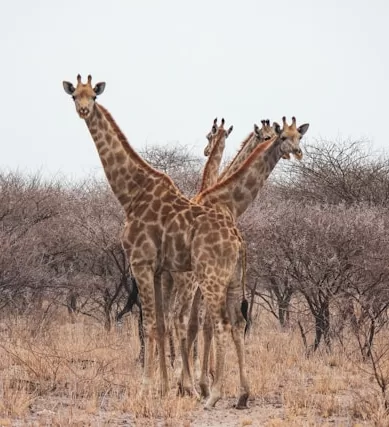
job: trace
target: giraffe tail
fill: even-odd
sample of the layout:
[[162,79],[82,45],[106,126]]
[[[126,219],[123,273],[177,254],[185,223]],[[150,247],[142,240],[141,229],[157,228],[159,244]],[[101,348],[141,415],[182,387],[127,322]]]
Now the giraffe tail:
[[248,301],[246,297],[246,279],[247,281],[246,274],[247,261],[246,256],[246,246],[244,241],[242,241],[241,254],[241,268],[242,266],[241,275],[242,293],[241,312],[246,322],[244,334],[245,337],[250,327],[251,322],[248,316],[248,310],[249,306]]

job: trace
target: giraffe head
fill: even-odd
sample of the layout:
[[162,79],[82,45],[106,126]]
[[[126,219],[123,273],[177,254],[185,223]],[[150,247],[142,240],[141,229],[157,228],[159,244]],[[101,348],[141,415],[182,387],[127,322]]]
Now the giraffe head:
[[63,85],[65,92],[72,96],[75,103],[76,109],[79,115],[82,119],[86,119],[89,117],[93,110],[96,98],[98,95],[102,94],[105,88],[105,82],[98,83],[92,88],[91,82],[92,78],[91,75],[88,75],[87,83],[83,84],[81,81],[81,77],[79,74],[77,77],[77,84],[76,89],[73,84],[67,81],[63,81]]
[[224,128],[225,121],[222,117],[221,123],[219,127],[217,125],[217,118],[215,118],[211,130],[206,136],[208,143],[204,150],[204,154],[207,158],[211,152],[217,140],[218,141],[223,135],[226,139],[232,131],[234,126],[229,126],[231,127],[226,130]]
[[258,138],[259,142],[263,142],[272,138],[277,135],[277,131],[276,126],[280,127],[279,126],[278,124],[274,122],[272,127],[271,125],[270,127],[270,121],[268,120],[261,120],[262,127],[261,128],[256,124],[254,124],[254,133],[257,138]]
[[273,127],[278,135],[281,142],[281,150],[283,154],[281,158],[289,159],[291,153],[296,159],[301,160],[303,156],[302,151],[300,147],[300,141],[309,128],[309,124],[307,123],[302,125],[298,127],[296,125],[296,118],[292,116],[292,124],[288,125],[286,121],[286,117],[282,118],[283,125],[282,129],[278,123],[273,123]]

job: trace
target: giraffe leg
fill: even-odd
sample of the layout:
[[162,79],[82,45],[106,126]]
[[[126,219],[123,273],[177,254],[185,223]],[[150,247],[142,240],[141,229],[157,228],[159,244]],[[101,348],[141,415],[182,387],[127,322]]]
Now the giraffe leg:
[[190,354],[193,345],[193,359],[195,373],[199,371],[199,366],[200,364],[198,358],[198,341],[199,319],[199,313],[202,300],[202,295],[199,287],[197,287],[195,295],[192,303],[189,321],[188,328],[187,336],[187,340],[188,354]]
[[176,290],[172,276],[169,272],[165,271],[162,274],[163,303],[163,313],[168,315],[167,316],[166,326],[167,330],[167,336],[170,353],[170,364],[173,369],[176,357],[174,342],[174,337],[172,325],[173,323],[172,315],[173,317],[173,307],[175,302],[176,296]]
[[235,279],[231,284],[231,286],[228,291],[227,301],[228,313],[232,327],[231,331],[238,359],[240,382],[240,394],[236,405],[235,406],[236,409],[247,409],[247,402],[249,395],[249,384],[246,376],[245,367],[244,334],[246,323],[241,310],[241,290],[240,281],[236,276]]
[[144,338],[144,365],[142,381],[141,393],[146,394],[150,392],[152,383],[154,364],[154,351],[153,345],[155,341],[157,332],[155,328],[156,324],[155,309],[154,286],[154,274],[151,268],[142,266],[132,266],[133,273],[138,285],[142,308],[142,314]]
[[[214,382],[213,382],[210,395],[206,402],[204,409],[211,409],[221,397],[222,388],[222,384],[224,373],[227,339],[231,330],[231,326],[227,314],[227,301],[226,289],[223,285],[224,283],[217,280],[212,280],[207,278],[202,285],[202,291],[213,326],[216,344],[216,365]],[[223,277],[221,273],[215,277]]]
[[238,358],[239,367],[240,383],[240,393],[237,404],[235,405],[236,409],[246,409],[249,395],[249,386],[247,378],[245,372],[245,363],[244,340],[244,332],[245,326],[243,322],[241,326],[236,326],[232,327],[232,335],[235,345]]
[[156,273],[154,277],[155,305],[156,310],[157,330],[157,343],[159,364],[160,378],[160,392],[163,397],[168,391],[168,380],[166,360],[166,348],[165,350],[166,335],[165,320],[163,308],[163,293],[161,277],[161,273]]
[[190,371],[187,339],[187,330],[189,319],[189,315],[196,287],[196,283],[193,279],[193,274],[182,273],[178,275],[174,275],[174,281],[177,291],[175,313],[175,327],[179,343],[182,364],[182,368],[178,388],[179,393],[183,395],[186,394],[193,395],[192,377]]
[[198,354],[198,337],[197,335],[193,343],[193,365],[194,375],[195,381],[199,380],[200,376],[201,366]]
[[209,387],[208,370],[209,372],[209,356],[211,348],[213,333],[212,319],[210,317],[208,310],[206,312],[203,328],[203,354],[201,366],[201,370],[199,384],[201,392],[201,396],[207,398],[210,396]]
[[215,341],[211,339],[211,345],[209,355],[209,376],[212,380],[213,381],[215,374]]

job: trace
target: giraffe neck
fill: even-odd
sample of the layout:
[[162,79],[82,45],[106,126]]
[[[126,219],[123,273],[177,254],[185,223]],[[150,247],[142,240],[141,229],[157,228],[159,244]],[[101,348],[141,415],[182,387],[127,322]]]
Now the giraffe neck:
[[225,207],[231,212],[232,216],[236,219],[245,212],[263,186],[266,180],[282,156],[281,145],[282,140],[274,136],[273,138],[258,145],[247,159],[235,173],[199,195],[196,199],[197,203],[209,206],[220,206]]
[[217,183],[218,177],[219,169],[221,162],[222,157],[225,147],[226,136],[224,135],[215,141],[215,143],[210,153],[203,171],[202,181],[201,186],[199,192],[201,192],[212,186]]
[[127,213],[131,210],[131,206],[133,202],[142,196],[146,189],[155,189],[156,184],[166,181],[165,184],[174,186],[173,182],[164,174],[155,170],[136,153],[129,144],[126,138],[108,111],[101,105],[95,103],[94,109],[90,117],[86,119],[86,123],[96,146],[99,155],[108,181],[115,195]]
[[241,144],[241,146],[239,150],[235,156],[230,163],[226,166],[218,177],[217,181],[220,182],[224,180],[233,174],[245,161],[249,156],[255,147],[258,140],[252,131]]

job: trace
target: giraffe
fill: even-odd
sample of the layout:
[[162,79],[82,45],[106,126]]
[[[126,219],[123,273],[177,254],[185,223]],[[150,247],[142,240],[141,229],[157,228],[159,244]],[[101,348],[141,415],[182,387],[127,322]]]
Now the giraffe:
[[[199,323],[199,318],[198,314],[200,310],[202,300],[200,291],[196,291],[197,287],[195,277],[190,273],[174,273],[171,287],[166,294],[170,296],[173,295],[171,288],[176,290],[171,301],[166,304],[164,310],[174,314],[176,332],[179,340],[182,365],[181,372],[181,376],[178,383],[179,391],[182,395],[190,389],[189,351],[192,345],[188,347],[187,336],[188,328],[194,331],[196,337]],[[232,125],[227,131],[224,128],[225,121],[222,118],[221,125],[217,128],[217,119],[215,119],[211,130],[207,135],[208,144],[203,153],[209,157],[204,168],[201,188],[197,196],[203,191],[217,182],[220,163],[225,146],[225,141],[233,129]],[[202,373],[200,379],[201,394],[205,397],[209,396],[209,391],[204,385],[205,382],[204,377],[208,370],[208,356],[212,339],[212,326],[210,322],[210,317],[206,314],[203,332],[205,345],[203,351]],[[269,125],[269,120],[267,123],[263,120],[261,130],[258,126],[254,126],[255,136],[260,142],[269,139],[274,133]],[[181,313],[188,313],[188,306],[191,307],[191,316],[188,318]],[[241,324],[242,320],[238,314],[237,324]],[[170,304],[174,302],[174,309],[170,310]],[[246,299],[242,294],[242,302]],[[197,200],[195,196],[192,200]],[[250,147],[251,152],[254,148]]]
[[[283,129],[275,122],[271,130],[269,121],[262,121],[262,133],[257,125],[254,125],[254,133],[243,142],[241,149],[230,164],[236,170],[231,175],[226,167],[225,174],[226,178],[212,187],[197,195],[194,200],[196,203],[229,211],[235,220],[244,213],[254,199],[273,169],[281,158],[289,159],[291,154],[300,161],[303,156],[300,146],[300,140],[309,128],[309,124],[300,125],[297,129],[295,116],[292,120],[292,125],[288,125],[285,117],[282,117]],[[208,373],[208,361],[212,335],[212,326],[209,321],[209,317],[205,316],[207,321],[203,327],[205,331],[204,336],[204,345],[200,381],[200,387],[203,395],[207,396],[209,392],[207,377]],[[192,307],[188,330],[188,352],[198,331],[198,322],[195,315],[198,311],[201,300],[200,296],[201,290],[197,288]],[[248,156],[244,153],[245,147],[250,150],[250,144],[256,146]],[[244,163],[236,161],[240,154],[240,158]],[[258,140],[254,144],[253,137]]]
[[[187,329],[190,310],[197,286],[195,275],[191,272],[176,272],[171,274],[171,281],[165,285],[166,289],[164,295],[168,296],[164,303],[164,310],[171,314],[174,318],[174,323],[177,337],[179,342],[182,366],[180,378],[178,382],[179,393],[183,394],[187,393],[191,394],[191,375],[189,365],[189,355],[187,351]],[[217,126],[217,119],[215,119],[211,130],[207,135],[208,142],[213,144],[205,148],[204,152],[208,155],[208,159],[204,168],[201,188],[205,189],[209,185],[216,182],[223,152],[225,147],[225,142],[227,138],[233,130],[233,126],[225,130],[224,128],[225,120],[222,118],[220,126]],[[170,307],[173,303],[173,309]]]
[[[208,143],[204,150],[204,155],[209,157],[203,171],[202,182],[199,193],[216,184],[219,176],[219,170],[225,146],[225,141],[232,131],[234,127],[231,125],[226,132],[224,129],[225,120],[222,118],[220,127],[217,127],[217,119],[214,120],[211,130],[206,136]],[[198,294],[192,303],[192,307],[198,307],[198,310],[194,314],[196,318],[196,323],[198,326],[201,315],[201,294]],[[206,321],[204,321],[204,335],[207,336],[210,332],[210,324],[208,316]],[[213,364],[214,360],[212,351],[211,356],[211,364],[210,371],[213,372],[214,368]],[[198,353],[197,348],[194,348],[194,358]],[[203,312],[206,316],[206,311]],[[209,340],[205,340],[206,343]]]
[[[243,339],[230,323],[228,313],[236,308],[236,294],[241,292],[241,282],[237,288],[235,276],[240,275],[240,260],[242,256],[241,237],[233,221],[227,216],[205,206],[200,206],[185,198],[167,175],[154,169],[135,152],[111,115],[96,99],[105,89],[105,82],[97,83],[93,88],[91,74],[85,85],[78,74],[76,88],[69,81],[63,81],[63,87],[66,93],[72,96],[79,117],[84,120],[90,132],[111,188],[126,214],[126,221],[122,235],[122,245],[127,254],[134,277],[138,283],[143,313],[145,341],[145,360],[142,383],[143,393],[150,392],[154,360],[153,343],[157,342],[162,394],[167,392],[168,384],[164,345],[165,325],[162,306],[163,299],[161,281],[162,271],[193,271],[213,321],[216,344],[216,365],[215,380],[204,408],[211,409],[220,398],[224,372],[225,356],[228,334],[231,330],[238,355],[241,350]],[[240,394],[237,405],[246,406],[249,393],[247,380],[243,374],[240,379]],[[241,365],[243,359],[238,358]]]
[[225,142],[227,138],[233,130],[233,125],[228,130],[224,130],[225,121],[222,117],[221,124],[218,128],[217,125],[217,119],[215,119],[211,130],[207,135],[208,144],[204,150],[204,154],[208,157],[203,173],[201,186],[199,193],[216,184],[219,173],[219,169],[222,157],[225,147]]
[[[208,141],[208,143],[204,149],[204,155],[205,157],[209,157],[211,153],[214,146],[218,140],[218,139],[214,137],[216,136],[218,132],[217,119],[216,117],[213,122],[213,124],[211,130],[207,133],[206,138]],[[228,137],[231,132],[232,132],[233,128],[232,124],[229,129],[226,132],[226,137]],[[220,130],[224,129],[225,120],[222,117],[222,123],[219,129]]]

